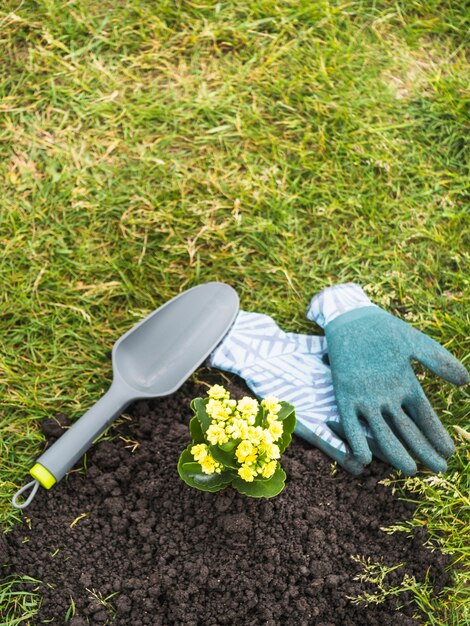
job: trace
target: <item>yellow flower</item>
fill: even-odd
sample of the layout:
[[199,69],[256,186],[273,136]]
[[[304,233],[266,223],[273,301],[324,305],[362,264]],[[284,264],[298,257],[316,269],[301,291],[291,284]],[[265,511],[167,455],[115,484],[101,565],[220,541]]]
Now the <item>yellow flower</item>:
[[229,419],[231,410],[223,406],[222,406],[215,408],[211,415],[214,420],[220,421],[224,421],[228,419]]
[[276,397],[272,396],[268,396],[263,399],[261,403],[264,408],[270,413],[277,415],[281,409],[281,405]]
[[213,445],[222,445],[228,441],[228,436],[224,428],[217,424],[213,424],[207,429],[206,436],[207,440]]
[[257,400],[246,396],[237,402],[237,410],[241,413],[247,416],[256,416],[259,406]]
[[216,471],[216,463],[212,457],[208,456],[200,463],[202,470],[203,473],[211,475],[212,474]]
[[248,436],[248,427],[245,421],[241,419],[233,419],[230,423],[226,428],[226,432],[230,434],[230,435],[233,440],[242,439],[246,439]]
[[248,425],[253,426],[256,420],[256,414],[244,414],[242,415]]
[[263,429],[262,437],[261,440],[263,444],[272,444],[274,440],[270,431],[270,429]]
[[268,413],[266,419],[268,424],[271,424],[277,421],[277,415],[273,413]]
[[248,437],[249,432],[249,428],[246,422],[242,420],[240,420],[239,431],[240,429],[240,437],[243,439],[247,439]]
[[247,456],[253,453],[253,445],[250,441],[244,440],[237,447],[236,452],[237,460],[242,464]]
[[269,427],[269,433],[271,434],[273,441],[277,440],[282,436],[283,432],[283,426],[282,422],[276,421],[274,421]]
[[216,399],[210,398],[206,405],[206,411],[210,417],[211,415],[213,410],[214,410],[219,407],[223,406],[221,402],[220,401]]
[[247,482],[251,482],[253,481],[255,476],[256,476],[256,470],[253,469],[247,465],[244,464],[239,468],[238,473],[243,480]]
[[255,427],[251,425],[248,429],[248,440],[252,442],[255,446],[260,444],[263,437],[263,429],[259,426]]
[[269,446],[272,444],[261,443],[258,448],[259,452],[259,453],[261,456],[266,455],[267,457]]
[[208,448],[206,444],[198,444],[191,447],[191,453],[197,462],[201,463],[208,455]]
[[236,425],[236,420],[232,420],[226,425],[225,429],[227,434],[234,440],[240,438],[240,433],[237,423]]
[[239,463],[242,463],[248,466],[256,463],[258,450],[250,441],[244,439],[238,446],[236,452],[236,456]]
[[244,464],[250,465],[250,466],[256,463],[257,459],[257,448],[254,448],[253,453],[245,457],[244,462]]
[[277,465],[277,461],[273,460],[264,465],[261,470],[261,475],[265,478],[270,478],[275,473]]
[[206,406],[206,411],[209,416],[216,420],[226,420],[229,416],[226,407],[218,400],[210,399]]
[[[196,460],[200,463],[201,467],[203,473],[210,475],[214,473],[221,473],[222,469],[222,464],[216,461],[212,456],[207,450],[207,446],[205,446],[206,450],[204,456],[200,456]],[[204,445],[203,443],[199,445]]]
[[216,384],[210,387],[207,393],[208,397],[217,400],[221,400],[228,399],[230,395],[228,391],[221,385]]
[[267,456],[271,459],[276,459],[280,458],[280,450],[277,444],[266,444],[265,447]]
[[215,464],[212,459],[213,458],[207,458],[200,462],[200,463],[202,470],[203,473],[211,475],[215,472]]

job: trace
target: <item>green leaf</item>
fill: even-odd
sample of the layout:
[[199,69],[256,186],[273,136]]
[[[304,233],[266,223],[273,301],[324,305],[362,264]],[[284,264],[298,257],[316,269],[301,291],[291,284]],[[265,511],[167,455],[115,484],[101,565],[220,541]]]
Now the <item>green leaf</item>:
[[187,446],[187,448],[181,453],[180,458],[178,464],[178,470],[180,466],[180,465],[190,462],[194,462],[195,460],[190,450],[194,444],[192,443]]
[[195,416],[190,419],[189,427],[192,440],[196,444],[205,443],[205,438],[199,421],[196,416]]
[[283,433],[280,439],[276,442],[279,447],[281,454],[285,451],[290,444],[292,439],[292,434],[295,428],[296,422],[295,412],[291,412],[290,414],[286,416],[282,422],[283,426]]
[[261,404],[260,403],[256,418],[255,419],[254,426],[261,426],[264,421],[265,417],[265,411]]
[[231,440],[226,443],[219,446],[218,447],[223,450],[227,452],[229,452],[233,450],[236,447],[239,440],[237,441]]
[[279,404],[281,404],[281,408],[277,416],[278,421],[283,421],[287,418],[293,413],[295,413],[295,407],[289,403],[284,401],[283,401]]
[[232,478],[232,486],[238,490],[241,493],[247,496],[261,498],[261,497],[268,498],[278,495],[283,489],[285,485],[286,474],[280,465],[278,464],[276,471],[270,479],[256,479],[252,482],[246,482],[238,475]]
[[238,469],[239,466],[236,460],[234,450],[230,451],[225,451],[219,446],[209,445],[209,449],[211,454],[215,460],[223,464],[225,468]]
[[200,464],[196,462],[191,463],[184,463],[182,467],[182,472],[186,478],[185,482],[189,485],[204,491],[215,492],[222,489],[231,483],[232,477],[230,473],[226,471],[219,474],[215,473],[210,475],[203,473]]
[[222,489],[232,481],[232,475],[228,472],[223,472],[220,474],[215,473],[211,475],[204,474],[199,463],[195,462],[190,450],[193,444],[190,444],[183,452],[180,457],[178,464],[178,471],[179,475],[184,482],[191,487],[210,492],[215,492]]
[[212,422],[211,418],[209,416],[206,411],[206,401],[201,398],[195,398],[191,403],[191,407],[195,413],[195,417],[196,416],[200,424],[203,433],[205,434]]

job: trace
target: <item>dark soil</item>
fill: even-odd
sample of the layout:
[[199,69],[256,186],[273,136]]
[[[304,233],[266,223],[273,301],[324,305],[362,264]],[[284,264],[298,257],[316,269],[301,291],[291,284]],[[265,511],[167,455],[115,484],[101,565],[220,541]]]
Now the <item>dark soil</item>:
[[[132,408],[133,421],[116,428],[120,438],[99,443],[88,454],[86,474],[76,471],[49,492],[41,490],[25,515],[25,522],[0,539],[0,563],[10,563],[7,574],[23,574],[45,581],[39,590],[44,599],[35,623],[62,624],[73,597],[77,611],[70,626],[111,624],[126,626],[249,626],[326,626],[411,625],[420,623],[410,617],[414,610],[404,594],[378,605],[357,606],[347,598],[375,588],[354,578],[362,570],[350,557],[357,554],[388,565],[405,564],[387,576],[387,584],[397,584],[406,573],[423,582],[427,571],[436,591],[450,581],[444,569],[450,562],[441,553],[422,547],[427,535],[424,529],[409,539],[402,533],[387,535],[380,528],[411,517],[414,505],[397,500],[379,481],[388,473],[386,467],[376,462],[358,479],[339,469],[334,474],[329,458],[296,437],[281,461],[289,477],[284,492],[272,500],[252,500],[230,489],[212,495],[190,489],[179,479],[176,467],[179,455],[188,442],[189,402],[195,396],[204,395],[206,388],[190,381],[175,395],[149,402],[137,402]],[[49,443],[60,434],[61,428],[52,419],[43,425]],[[239,397],[247,392],[238,382],[231,391]],[[71,525],[82,513],[87,515]],[[397,603],[405,605],[398,613]]]

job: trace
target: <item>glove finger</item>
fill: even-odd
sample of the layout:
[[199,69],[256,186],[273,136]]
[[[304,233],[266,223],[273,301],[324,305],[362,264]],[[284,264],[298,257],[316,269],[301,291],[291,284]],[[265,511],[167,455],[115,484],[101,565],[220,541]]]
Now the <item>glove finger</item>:
[[405,443],[420,461],[435,473],[441,473],[447,471],[447,463],[436,451],[428,440],[413,421],[401,408],[389,414],[390,415],[396,430]]
[[[374,457],[380,458],[379,459],[387,464],[388,462],[383,455],[380,450],[374,439],[366,434],[366,438],[367,444]],[[346,441],[346,436],[344,430],[342,422],[328,421],[327,424],[336,435]]]
[[455,450],[454,444],[450,436],[433,409],[417,380],[416,385],[413,393],[404,403],[403,407],[432,445],[441,455],[447,458],[453,454]]
[[437,375],[451,383],[460,386],[470,382],[470,376],[464,365],[442,346],[437,342],[423,333],[418,331],[412,338],[412,357],[420,362],[427,368]]
[[413,475],[417,472],[417,467],[415,462],[406,449],[393,432],[382,416],[375,413],[373,414],[370,412],[364,415],[386,461],[402,472],[406,475]]
[[295,434],[301,437],[313,445],[318,448],[332,459],[338,463],[348,472],[356,476],[362,473],[364,467],[362,463],[355,459],[347,448],[344,451],[339,449],[326,440],[325,436],[319,436],[299,420],[298,419],[295,430]]
[[354,457],[352,455],[348,455],[340,464],[344,467],[344,469],[354,476],[358,476],[362,473],[364,469],[364,465]]
[[372,459],[372,453],[367,444],[367,440],[355,409],[351,406],[342,404],[338,401],[338,411],[340,415],[344,430],[344,434],[351,448],[354,457],[361,463],[365,465],[370,463]]

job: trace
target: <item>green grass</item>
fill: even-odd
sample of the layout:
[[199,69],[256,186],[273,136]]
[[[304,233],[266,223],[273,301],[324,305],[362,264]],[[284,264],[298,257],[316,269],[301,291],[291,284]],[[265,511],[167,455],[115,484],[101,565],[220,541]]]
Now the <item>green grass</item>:
[[[0,517],[7,529],[21,516],[9,506],[12,493],[21,485],[40,447],[39,420],[61,411],[76,418],[98,398],[111,379],[109,349],[122,332],[180,290],[206,280],[223,280],[238,288],[243,308],[271,314],[286,330],[305,331],[312,328],[303,315],[310,296],[332,282],[352,280],[363,284],[376,302],[406,318],[463,358],[468,351],[469,239],[468,190],[468,46],[469,15],[463,3],[434,0],[371,1],[243,0],[232,2],[69,0],[5,1],[0,12],[0,170],[3,183],[0,204],[0,455]],[[425,608],[429,624],[467,623],[469,555],[462,547],[462,531],[468,520],[468,506],[444,486],[423,481],[415,523],[427,523],[431,532],[459,562],[454,589]],[[465,392],[428,377],[424,384],[445,424],[470,429]],[[462,442],[461,454],[450,462],[449,475],[466,484],[470,477],[468,449]]]
[[[40,598],[37,592],[40,581],[27,576],[23,576],[17,579],[11,578],[1,582],[0,591],[0,606],[2,622],[5,626],[34,626],[34,622],[30,620],[35,616],[40,605]],[[21,584],[21,589],[18,588],[18,583]]]
[[452,556],[454,561],[454,585],[450,588],[445,588],[437,595],[428,580],[417,582],[415,578],[404,573],[401,583],[394,586],[389,583],[387,576],[389,572],[401,568],[403,564],[399,562],[392,566],[387,567],[382,563],[375,563],[358,555],[352,558],[362,565],[362,571],[357,578],[374,584],[374,593],[365,593],[351,600],[355,603],[364,606],[371,604],[380,604],[390,596],[400,597],[405,592],[412,590],[418,619],[427,616],[426,624],[433,626],[462,626],[470,624],[470,605],[468,585],[470,558],[470,546],[468,540],[470,533],[470,481],[468,440],[470,440],[470,432],[459,431],[456,441],[456,453],[452,461],[452,468],[444,477],[423,473],[417,476],[404,479],[395,474],[381,482],[390,488],[396,496],[416,503],[417,507],[413,520],[402,521],[381,530],[390,533],[403,532],[410,536],[415,528],[426,526],[430,534],[429,549],[438,549]]

